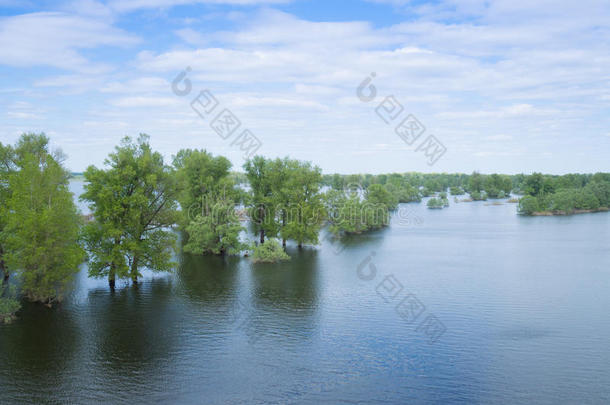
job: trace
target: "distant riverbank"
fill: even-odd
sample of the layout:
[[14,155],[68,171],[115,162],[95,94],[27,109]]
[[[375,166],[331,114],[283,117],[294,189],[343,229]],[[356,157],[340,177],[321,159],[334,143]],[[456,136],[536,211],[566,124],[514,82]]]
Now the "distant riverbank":
[[601,207],[594,210],[586,210],[582,209],[567,211],[560,210],[556,211],[541,211],[532,213],[531,216],[563,216],[581,214],[589,213],[606,212],[610,211],[610,208],[606,207]]

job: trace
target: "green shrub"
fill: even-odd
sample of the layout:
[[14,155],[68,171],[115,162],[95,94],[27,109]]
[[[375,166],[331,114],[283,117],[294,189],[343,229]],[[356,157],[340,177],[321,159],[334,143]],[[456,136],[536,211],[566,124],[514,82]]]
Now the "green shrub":
[[540,205],[537,198],[529,195],[522,197],[519,201],[518,212],[523,215],[531,215],[536,212],[540,211]]
[[279,261],[288,260],[290,259],[290,256],[285,253],[281,245],[278,240],[272,239],[268,239],[264,244],[260,244],[253,249],[252,259],[255,263],[259,262],[274,263]]
[[3,287],[3,291],[0,291],[0,322],[9,323],[15,319],[15,313],[21,309],[21,306],[19,302],[16,297],[15,289],[13,285],[12,287]]

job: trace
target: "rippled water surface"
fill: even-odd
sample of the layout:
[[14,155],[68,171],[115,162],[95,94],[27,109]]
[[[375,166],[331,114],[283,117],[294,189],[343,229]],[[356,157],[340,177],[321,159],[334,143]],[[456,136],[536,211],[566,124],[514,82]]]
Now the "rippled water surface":
[[[610,403],[610,213],[557,217],[526,218],[515,215],[515,204],[493,205],[477,202],[455,204],[445,210],[427,210],[424,204],[408,205],[408,224],[402,227],[396,217],[392,228],[334,243],[326,241],[316,248],[289,247],[291,262],[274,265],[253,265],[249,259],[181,256],[175,274],[148,274],[137,290],[122,283],[113,294],[103,280],[87,279],[84,266],[75,283],[75,291],[54,309],[26,303],[16,323],[0,326],[0,403],[87,403],[94,402],[117,403],[359,403]],[[434,330],[427,321],[440,322]],[[406,296],[408,305],[398,305]]]

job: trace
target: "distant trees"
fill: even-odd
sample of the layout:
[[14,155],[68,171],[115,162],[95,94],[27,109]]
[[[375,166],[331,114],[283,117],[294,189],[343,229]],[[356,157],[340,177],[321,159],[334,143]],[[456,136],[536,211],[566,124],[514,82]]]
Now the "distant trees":
[[540,212],[547,212],[559,214],[568,214],[578,211],[593,211],[610,209],[610,180],[606,174],[598,173],[592,176],[588,175],[570,174],[562,176],[549,176],[534,172],[531,176],[524,176],[522,189],[528,194],[521,198],[519,205],[519,214],[530,215]]
[[439,193],[438,197],[434,197],[428,200],[427,205],[428,208],[433,209],[441,209],[449,206],[449,202],[447,196],[448,195],[444,192],[440,193]]
[[12,155],[12,162],[3,175],[3,193],[7,204],[3,209],[4,227],[2,231],[3,257],[4,265],[20,276],[22,293],[31,300],[49,305],[61,300],[79,266],[85,258],[84,253],[78,243],[80,218],[74,203],[72,194],[68,188],[69,172],[60,164],[64,156],[59,152],[51,153],[48,147],[49,139],[43,134],[25,134],[20,139],[12,152],[4,148],[4,156]]
[[344,193],[333,190],[326,193],[325,198],[325,202],[328,215],[328,220],[330,224],[329,230],[335,234],[358,234],[367,231],[381,228],[389,225],[389,210],[388,205],[396,204],[394,198],[381,184],[372,184],[365,192],[364,197],[356,193]]
[[140,135],[136,142],[127,136],[105,161],[106,169],[99,169],[91,165],[85,173],[85,191],[81,199],[88,202],[95,219],[84,228],[84,241],[90,255],[89,274],[95,277],[107,277],[112,289],[117,278],[130,278],[136,285],[142,266],[154,271],[170,270],[173,266],[171,260],[176,236],[169,228],[177,222],[176,201],[177,189],[175,175],[171,167],[164,164],[162,155],[152,150],[146,135]]

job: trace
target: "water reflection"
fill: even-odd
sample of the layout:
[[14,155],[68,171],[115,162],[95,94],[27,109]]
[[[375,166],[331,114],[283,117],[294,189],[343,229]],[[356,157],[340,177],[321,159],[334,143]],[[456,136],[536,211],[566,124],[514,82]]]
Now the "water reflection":
[[44,401],[46,397],[45,391],[59,393],[64,385],[65,379],[69,377],[70,365],[81,344],[79,331],[71,313],[62,306],[51,309],[41,305],[25,302],[19,314],[20,318],[14,324],[3,327],[0,331],[0,380],[3,391],[16,398],[26,393],[33,393],[37,395],[29,398]]

